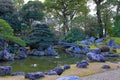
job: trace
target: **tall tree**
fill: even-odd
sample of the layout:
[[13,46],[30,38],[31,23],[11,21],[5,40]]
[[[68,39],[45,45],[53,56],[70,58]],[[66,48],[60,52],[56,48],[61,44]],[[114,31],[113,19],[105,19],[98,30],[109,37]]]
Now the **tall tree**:
[[64,34],[68,31],[70,30],[71,19],[72,21],[78,14],[82,14],[82,12],[87,11],[87,9],[85,5],[86,1],[87,0],[73,0],[75,1],[71,0],[65,0],[67,1],[63,0],[46,0],[45,3],[47,11],[47,13],[49,13],[53,14],[53,17],[56,17],[59,21],[60,22],[63,24],[63,29],[62,27]]
[[14,4],[18,11],[22,8],[24,4],[24,0],[13,0]]
[[24,20],[28,23],[27,24],[31,25],[31,23],[35,20],[39,21],[43,19],[44,13],[43,14],[44,6],[40,1],[29,1],[28,3],[24,5],[21,11],[21,12],[23,19]]
[[112,9],[111,5],[109,5],[107,1],[105,2],[101,5],[101,16],[103,24],[104,32],[105,37],[107,34],[111,35],[111,31],[112,23],[111,19],[113,18]]
[[101,5],[104,0],[93,0],[96,5],[96,9],[97,13],[96,11],[98,23],[99,31],[99,37],[103,37],[103,28],[101,15]]
[[54,40],[55,40],[54,35],[50,30],[49,26],[45,24],[38,24],[34,26],[33,27],[30,33],[29,33],[27,38],[26,41],[31,48],[43,48],[41,47],[46,48],[53,44]]
[[17,12],[14,4],[16,4],[12,1],[14,0],[0,0],[0,17],[8,22],[10,25],[14,30],[14,32],[19,32],[20,30],[20,28],[21,24],[19,19],[18,18]]
[[0,17],[3,16],[4,16],[9,13],[12,14],[14,11],[15,10],[14,5],[12,0],[0,0]]

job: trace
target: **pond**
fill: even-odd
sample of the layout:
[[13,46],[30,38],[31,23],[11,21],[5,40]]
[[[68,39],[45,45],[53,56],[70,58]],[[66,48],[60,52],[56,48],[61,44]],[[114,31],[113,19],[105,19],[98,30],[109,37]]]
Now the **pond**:
[[42,57],[32,56],[28,56],[28,58],[23,60],[17,60],[10,62],[0,62],[0,65],[3,66],[12,66],[13,70],[13,72],[32,72],[43,71],[44,72],[52,69],[57,66],[61,66],[67,64],[73,64],[77,62],[78,61],[80,61],[85,57],[81,56],[74,57],[66,53],[59,53],[59,56],[54,57],[56,56],[46,56]]

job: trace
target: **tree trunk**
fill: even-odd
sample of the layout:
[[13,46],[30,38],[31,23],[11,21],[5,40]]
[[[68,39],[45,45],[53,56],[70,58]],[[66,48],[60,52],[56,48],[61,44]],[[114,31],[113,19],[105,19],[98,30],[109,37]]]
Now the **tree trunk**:
[[99,38],[103,37],[103,28],[101,16],[100,5],[101,2],[98,1],[96,4],[97,6],[97,14],[96,12],[98,21],[99,33]]

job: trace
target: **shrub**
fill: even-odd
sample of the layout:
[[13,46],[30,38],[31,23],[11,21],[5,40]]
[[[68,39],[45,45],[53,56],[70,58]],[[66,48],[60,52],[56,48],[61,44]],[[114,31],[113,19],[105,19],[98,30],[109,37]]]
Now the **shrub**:
[[34,26],[33,27],[33,28],[29,34],[26,40],[26,43],[32,48],[46,48],[54,43],[55,40],[54,35],[50,30],[49,26],[48,26],[45,24],[38,24]]
[[14,36],[13,31],[13,30],[10,26],[5,20],[1,19],[0,20],[0,38],[5,40],[6,41],[11,41],[16,43],[22,46],[23,46],[27,45],[25,43],[21,38]]
[[68,42],[73,42],[80,41],[86,38],[85,37],[85,36],[83,32],[80,28],[74,27],[69,30],[71,31],[68,31],[68,32],[64,38],[63,37],[63,41]]

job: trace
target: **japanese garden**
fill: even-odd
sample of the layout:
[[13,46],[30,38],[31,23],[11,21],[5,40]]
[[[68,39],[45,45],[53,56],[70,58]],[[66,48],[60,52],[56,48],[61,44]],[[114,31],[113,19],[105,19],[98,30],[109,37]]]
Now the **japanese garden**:
[[120,80],[120,0],[0,0],[0,80]]

